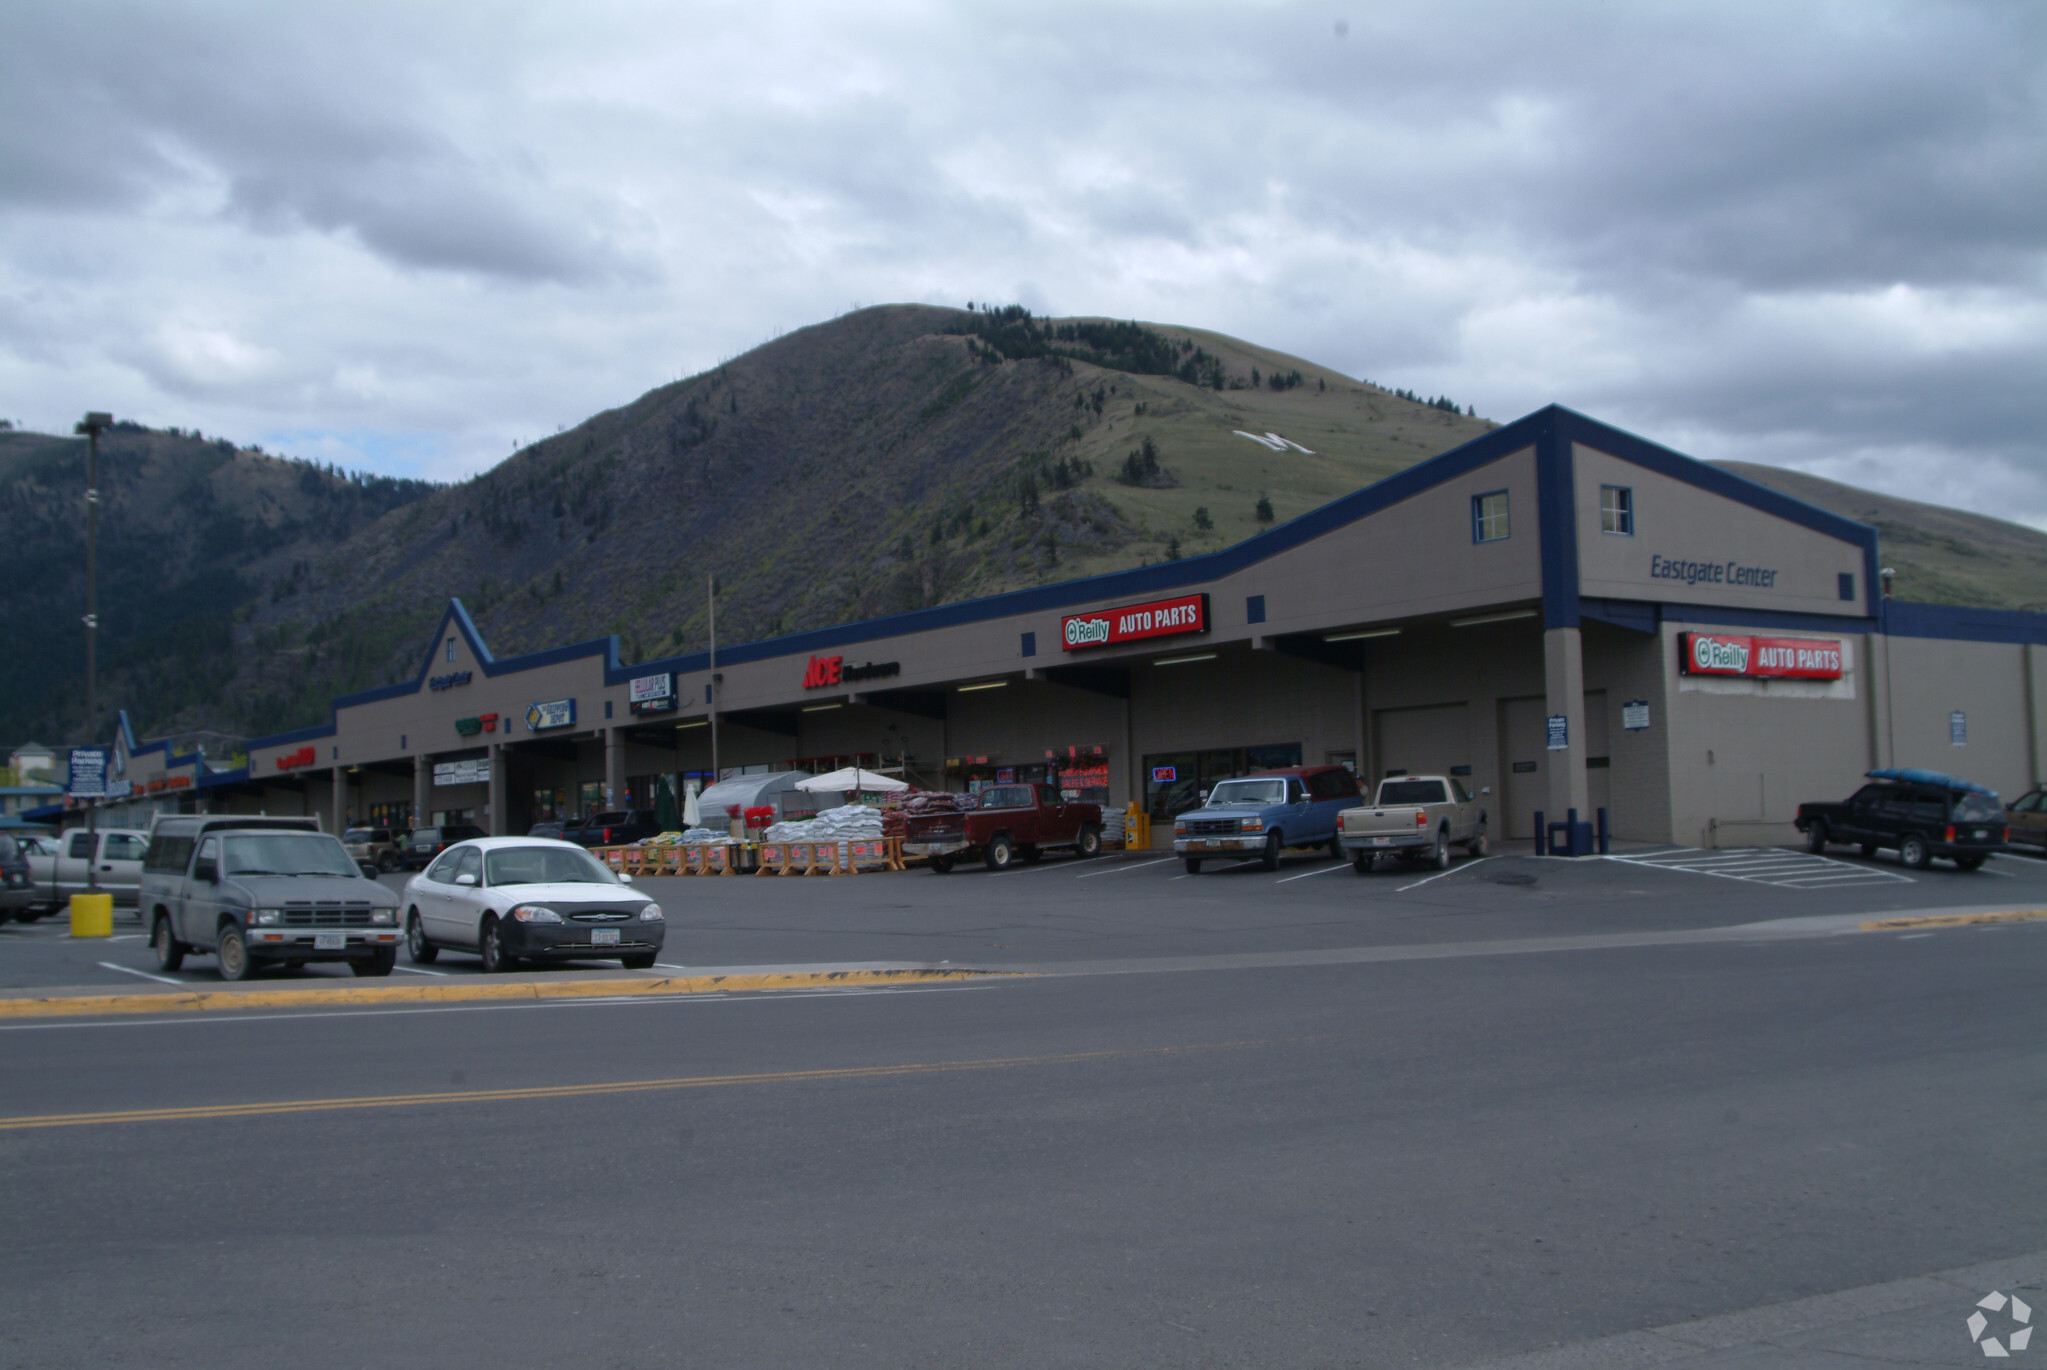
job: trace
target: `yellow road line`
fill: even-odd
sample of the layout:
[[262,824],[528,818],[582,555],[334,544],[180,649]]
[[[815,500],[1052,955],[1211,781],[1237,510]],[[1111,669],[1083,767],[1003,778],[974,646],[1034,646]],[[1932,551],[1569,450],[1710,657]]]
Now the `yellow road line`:
[[608,1082],[588,1084],[158,1108],[0,1118],[0,1131],[25,1130],[124,1123],[189,1121],[427,1105],[559,1099],[754,1084],[806,1083],[1072,1064],[1262,1048],[1277,1044],[1271,1041],[1239,1041],[1171,1047],[1116,1050],[1019,1057]]
[[2011,923],[2047,919],[2047,909],[2032,910],[1907,917],[1867,921],[1858,924],[1858,931],[1883,931],[1905,929]]
[[147,1014],[189,1011],[364,1006],[650,996],[697,993],[854,987],[965,980],[991,974],[972,970],[905,969],[767,973],[637,979],[457,982],[453,983],[353,985],[302,988],[22,997],[0,999],[0,1018]]

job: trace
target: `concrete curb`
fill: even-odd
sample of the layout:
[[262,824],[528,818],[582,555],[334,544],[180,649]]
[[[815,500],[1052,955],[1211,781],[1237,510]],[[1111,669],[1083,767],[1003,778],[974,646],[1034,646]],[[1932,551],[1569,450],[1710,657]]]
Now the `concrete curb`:
[[491,1002],[653,997],[666,995],[901,985],[963,980],[1015,973],[945,968],[762,970],[642,979],[617,978],[441,984],[361,985],[275,989],[138,992],[117,994],[82,992],[0,997],[0,1019],[100,1016],[290,1008],[376,1007]]

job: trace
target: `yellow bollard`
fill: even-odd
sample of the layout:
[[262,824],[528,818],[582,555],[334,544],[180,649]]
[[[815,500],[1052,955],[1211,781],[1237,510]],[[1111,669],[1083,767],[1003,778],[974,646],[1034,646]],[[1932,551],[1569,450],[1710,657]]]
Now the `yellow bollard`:
[[71,937],[76,938],[108,937],[112,935],[113,896],[108,893],[83,893],[70,896],[69,904]]

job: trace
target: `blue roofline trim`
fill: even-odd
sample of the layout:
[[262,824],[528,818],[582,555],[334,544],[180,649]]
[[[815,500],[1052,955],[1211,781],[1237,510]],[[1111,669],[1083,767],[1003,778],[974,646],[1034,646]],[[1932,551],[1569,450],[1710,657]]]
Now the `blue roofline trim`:
[[159,739],[144,743],[137,741],[131,721],[126,710],[122,709],[117,712],[119,739],[131,759],[153,752],[162,752],[165,758],[163,764],[166,770],[188,765],[197,765],[200,759],[198,750],[182,754],[171,753],[169,739]]
[[2047,645],[2047,614],[2024,611],[1927,604],[1890,600],[1883,605],[1883,630],[1894,636],[2018,644]]
[[195,788],[208,788],[243,783],[249,779],[250,767],[244,766],[231,770],[201,775],[195,782]]
[[1557,421],[1558,410],[1554,406],[1540,412],[1541,425],[1535,448],[1543,621],[1545,630],[1580,626],[1579,578],[1574,467],[1571,440]]
[[1658,606],[1662,622],[1721,628],[1747,628],[1763,630],[1865,634],[1880,631],[1877,619],[1859,615],[1821,615],[1704,605],[1666,603]]

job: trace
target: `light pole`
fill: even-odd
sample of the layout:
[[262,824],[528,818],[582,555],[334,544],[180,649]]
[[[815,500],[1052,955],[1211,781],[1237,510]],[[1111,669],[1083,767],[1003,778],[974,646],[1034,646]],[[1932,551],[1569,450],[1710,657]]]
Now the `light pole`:
[[[114,421],[110,413],[89,412],[75,427],[75,433],[87,436],[89,441],[86,498],[87,511],[86,590],[86,613],[83,620],[86,630],[86,746],[96,745],[96,648],[97,630],[96,599],[96,536],[99,501],[97,486],[97,446],[100,433],[111,427]],[[96,835],[97,801],[88,800],[88,828],[91,844],[91,857],[87,862],[88,892],[96,894],[98,890],[96,875],[98,866]]]

